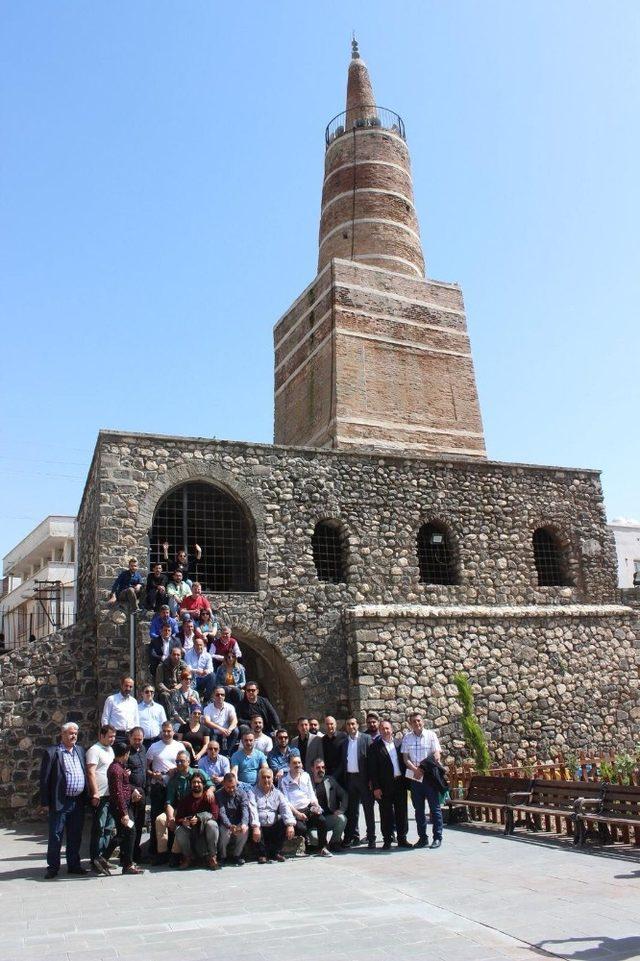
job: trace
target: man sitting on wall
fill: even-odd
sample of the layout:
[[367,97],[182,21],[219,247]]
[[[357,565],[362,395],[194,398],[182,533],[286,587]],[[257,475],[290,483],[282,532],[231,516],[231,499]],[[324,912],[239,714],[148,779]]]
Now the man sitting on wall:
[[204,638],[195,636],[192,649],[185,651],[185,661],[192,671],[195,688],[200,695],[202,704],[209,700],[214,687],[213,665],[211,656],[205,649]]
[[149,635],[151,642],[160,636],[162,627],[168,624],[171,628],[171,634],[176,635],[178,631],[179,625],[177,620],[171,616],[169,604],[163,603],[160,607],[158,611],[151,620],[149,627]]
[[312,784],[318,803],[322,811],[327,831],[332,831],[331,840],[328,846],[328,851],[339,851],[346,825],[346,812],[348,801],[347,793],[336,780],[325,772],[325,761],[321,758],[317,758],[313,764]]
[[172,627],[168,624],[162,624],[160,636],[151,640],[148,647],[149,659],[149,664],[151,676],[155,678],[158,667],[168,655],[172,647],[180,643],[177,635],[172,633]]
[[221,664],[225,655],[229,652],[234,654],[239,661],[242,655],[238,642],[232,635],[231,629],[228,625],[221,628],[219,632],[215,636],[210,644],[209,649],[215,664]]
[[131,557],[128,562],[128,568],[121,571],[116,578],[112,586],[107,603],[112,604],[117,601],[134,613],[139,612],[139,598],[143,585],[143,578],[138,569],[137,559]]
[[159,665],[156,671],[156,689],[158,700],[164,708],[169,717],[171,708],[169,701],[170,694],[181,687],[181,674],[188,668],[182,657],[182,648],[178,645],[174,645],[171,649],[169,654]]
[[327,826],[312,785],[310,776],[303,769],[302,758],[293,756],[290,761],[289,772],[284,775],[280,782],[279,787],[289,804],[296,821],[295,833],[304,838],[305,850],[309,852],[309,831],[315,829],[317,832],[320,856],[330,857],[331,855],[326,846],[327,834]]

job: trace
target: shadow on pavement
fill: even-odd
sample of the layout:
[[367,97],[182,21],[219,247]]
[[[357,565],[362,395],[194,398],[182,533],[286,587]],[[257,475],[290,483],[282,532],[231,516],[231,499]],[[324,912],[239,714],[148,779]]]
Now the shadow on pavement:
[[[625,961],[625,959],[634,959],[640,957],[640,937],[626,937],[617,939],[608,937],[585,937],[542,941],[533,946],[546,951],[545,945],[558,945],[562,953],[561,957],[575,961]],[[581,948],[571,953],[566,953],[564,947],[576,942],[582,944],[586,942],[598,942],[594,947]]]

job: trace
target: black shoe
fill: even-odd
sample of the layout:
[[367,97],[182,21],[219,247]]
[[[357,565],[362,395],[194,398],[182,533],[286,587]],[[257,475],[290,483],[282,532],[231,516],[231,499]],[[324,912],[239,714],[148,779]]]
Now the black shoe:
[[390,841],[384,841],[383,845],[382,846],[382,850],[391,850],[392,845]]
[[240,857],[231,857],[226,859],[226,863],[231,866],[241,866],[245,864],[245,860]]
[[374,840],[368,840],[367,843],[367,848],[370,850],[375,850],[376,848],[376,841]]
[[171,854],[168,859],[168,863],[170,868],[176,868],[180,866],[182,858],[179,854]]
[[169,860],[169,856],[168,852],[163,852],[165,853],[156,854],[153,858],[152,862],[154,866],[159,866],[167,864]]
[[340,847],[342,850],[350,848],[352,845],[352,841],[342,840],[340,843]]
[[430,846],[430,849],[436,849],[440,847],[442,843],[442,840],[438,838],[433,840]]
[[58,874],[58,869],[52,868],[53,867],[48,867],[45,873],[44,878],[48,880],[56,879]]
[[403,839],[399,841],[398,841],[397,845],[399,848],[403,848],[408,849],[412,848],[413,846],[407,839]]
[[413,844],[413,848],[427,848],[428,846],[428,839],[426,838],[420,838],[418,841]]
[[68,869],[67,873],[71,875],[81,876],[85,876],[89,874],[89,870],[81,866],[76,867]]

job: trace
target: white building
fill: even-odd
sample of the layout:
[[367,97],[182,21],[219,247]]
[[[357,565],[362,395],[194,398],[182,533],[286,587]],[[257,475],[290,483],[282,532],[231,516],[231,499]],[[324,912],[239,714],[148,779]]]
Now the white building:
[[73,623],[75,616],[75,517],[51,515],[44,520],[4,557],[2,589],[0,596],[0,630],[5,634],[5,648],[12,648],[28,642],[31,635],[38,639],[47,636],[57,629]]
[[635,571],[640,575],[640,522],[632,519],[614,518],[609,526],[614,535],[618,560],[618,583],[621,588],[633,588],[633,580]]

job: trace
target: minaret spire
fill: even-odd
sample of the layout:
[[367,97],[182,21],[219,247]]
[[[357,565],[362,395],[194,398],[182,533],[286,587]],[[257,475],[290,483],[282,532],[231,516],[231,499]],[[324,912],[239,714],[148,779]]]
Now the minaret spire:
[[372,84],[366,64],[360,56],[358,43],[354,35],[352,41],[352,55],[348,72],[346,108],[346,121],[345,126],[348,130],[358,121],[368,120],[375,115],[375,101]]

